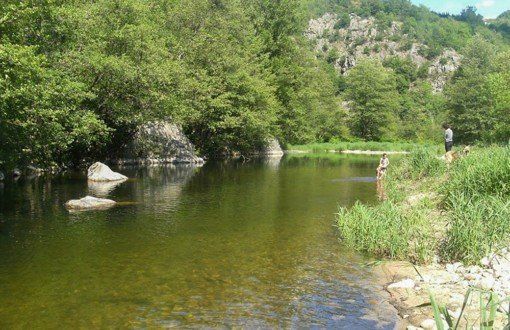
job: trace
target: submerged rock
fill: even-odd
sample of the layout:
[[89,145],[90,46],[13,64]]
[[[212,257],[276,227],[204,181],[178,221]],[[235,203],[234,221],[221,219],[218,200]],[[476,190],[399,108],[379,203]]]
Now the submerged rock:
[[97,162],[89,167],[88,172],[88,180],[93,181],[105,182],[127,180],[127,177],[119,173],[112,171],[107,165]]
[[115,160],[116,163],[123,164],[165,164],[176,163],[203,164],[204,160],[196,155],[195,147],[185,135],[180,127],[172,123],[161,121],[163,122],[149,122],[139,127],[135,133],[132,140],[128,145],[121,159]]
[[112,200],[108,199],[103,199],[90,196],[87,196],[81,199],[73,200],[68,201],[65,205],[68,210],[73,210],[80,211],[89,210],[106,209],[115,206],[116,202]]

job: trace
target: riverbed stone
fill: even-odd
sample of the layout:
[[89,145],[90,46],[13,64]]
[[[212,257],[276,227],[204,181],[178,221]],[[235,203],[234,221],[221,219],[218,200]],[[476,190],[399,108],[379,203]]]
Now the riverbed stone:
[[93,181],[103,182],[116,181],[127,180],[127,177],[119,173],[112,171],[107,165],[97,162],[89,167],[88,172],[88,180]]
[[112,200],[108,199],[103,199],[90,196],[85,197],[80,199],[72,200],[68,201],[65,205],[68,210],[75,211],[95,210],[100,209],[106,209],[115,206],[116,202]]
[[434,329],[436,328],[436,324],[435,320],[431,319],[426,319],[421,322],[420,327],[424,329]]
[[389,286],[388,284],[388,289],[405,288],[412,288],[415,286],[415,282],[411,279],[404,279],[404,280],[390,284]]

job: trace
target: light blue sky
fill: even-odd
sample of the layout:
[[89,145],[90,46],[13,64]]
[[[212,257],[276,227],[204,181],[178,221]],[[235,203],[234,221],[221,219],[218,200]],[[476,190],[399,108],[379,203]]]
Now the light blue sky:
[[458,14],[462,9],[468,6],[473,6],[477,8],[478,12],[487,18],[494,18],[503,12],[510,9],[510,0],[412,0],[410,1],[416,4],[422,4],[437,12],[446,12],[454,14]]

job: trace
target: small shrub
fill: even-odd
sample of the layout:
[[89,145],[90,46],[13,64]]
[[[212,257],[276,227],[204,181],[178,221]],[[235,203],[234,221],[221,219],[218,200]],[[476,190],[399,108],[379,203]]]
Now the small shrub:
[[348,27],[350,24],[351,20],[349,14],[345,13],[341,13],[339,18],[337,22],[335,23],[334,28],[335,29],[337,30]]

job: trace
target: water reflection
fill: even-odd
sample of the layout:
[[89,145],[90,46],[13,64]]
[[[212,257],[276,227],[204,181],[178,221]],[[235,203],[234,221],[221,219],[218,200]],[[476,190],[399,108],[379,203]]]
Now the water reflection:
[[109,196],[109,195],[113,190],[126,181],[127,181],[127,179],[123,179],[125,180],[122,180],[107,182],[92,181],[88,180],[88,187],[89,195],[96,197],[104,198]]
[[369,177],[378,158],[352,157],[288,157],[275,164],[264,161],[209,163],[202,168],[179,166],[122,169],[130,179],[108,192],[110,199],[133,204],[104,211],[70,215],[62,208],[62,201],[85,194],[90,188],[82,176],[58,177],[5,189],[0,209],[5,222],[0,232],[0,323],[4,328],[19,327],[67,328],[82,327],[248,327],[392,328],[394,313],[385,302],[373,277],[362,265],[365,259],[341,247],[332,220],[338,204],[348,206],[359,200],[369,203],[376,201],[375,184],[363,181],[332,181],[338,178]]

